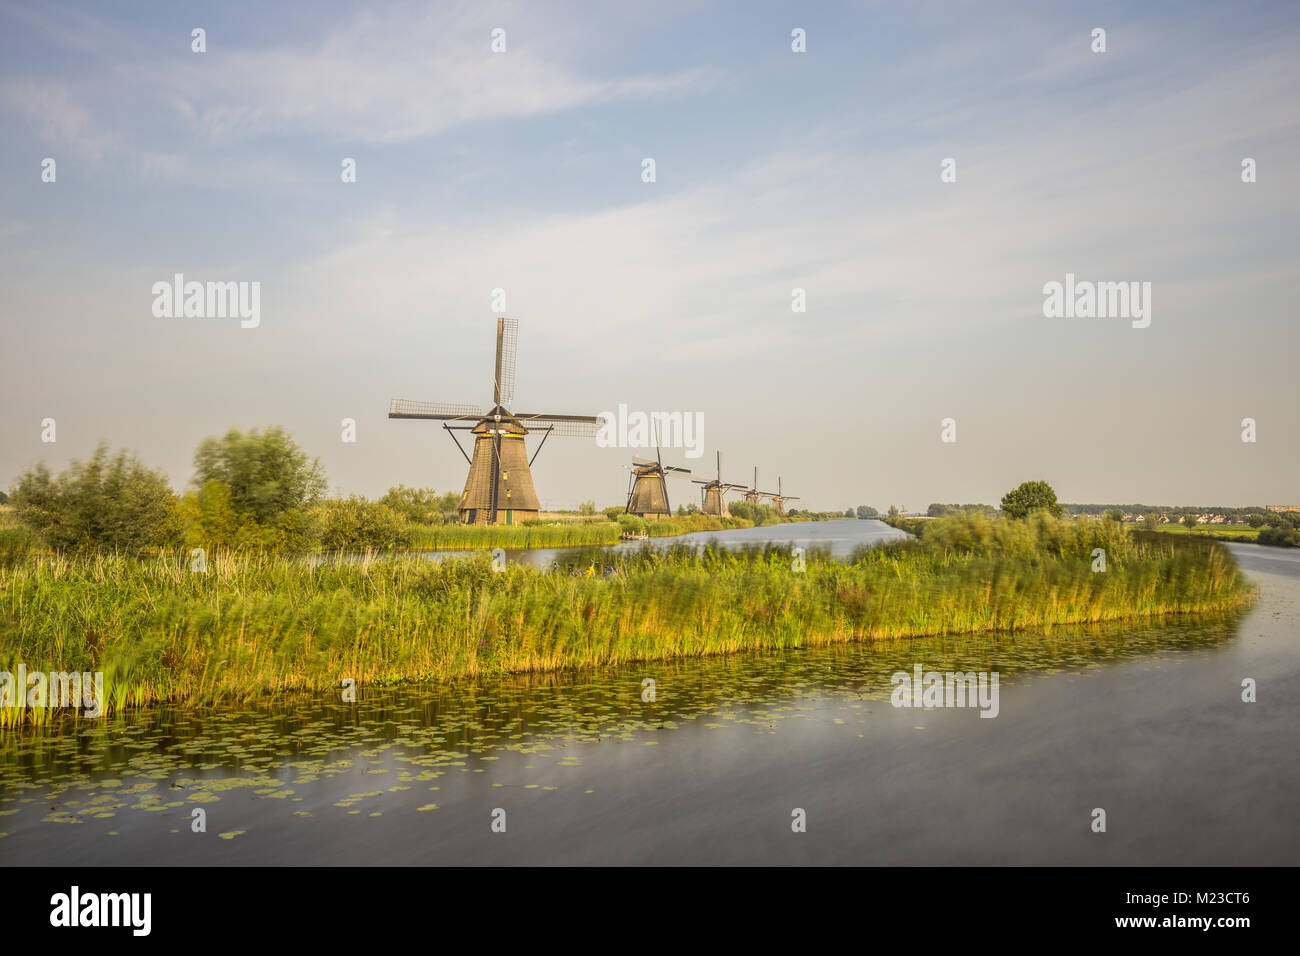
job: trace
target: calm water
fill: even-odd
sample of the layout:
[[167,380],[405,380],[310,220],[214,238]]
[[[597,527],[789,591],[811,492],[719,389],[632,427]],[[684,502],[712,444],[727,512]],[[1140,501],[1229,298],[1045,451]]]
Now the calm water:
[[[1235,544],[1242,566],[1261,589],[1261,601],[1243,618],[1159,627],[1080,628],[994,639],[939,639],[638,666],[587,674],[369,694],[354,706],[323,695],[271,710],[159,712],[4,740],[0,749],[0,859],[5,863],[569,864],[576,863],[951,863],[1294,864],[1300,861],[1300,832],[1295,811],[1300,779],[1300,553]],[[1000,715],[982,720],[975,709],[895,710],[888,701],[890,675],[919,663],[927,669],[1000,671]],[[1095,806],[1108,811],[1108,833],[1094,835],[1088,827]],[[1259,703],[1239,701],[1244,676],[1258,680]],[[791,833],[792,809],[807,811],[807,833]],[[190,832],[194,807],[207,812],[207,833]],[[656,681],[656,701],[641,702],[642,680]],[[490,830],[495,808],[506,811],[506,833]]]
[[[543,568],[557,566],[561,569],[578,560],[599,560],[600,554],[632,551],[647,547],[660,549],[684,545],[702,547],[712,542],[729,547],[772,544],[827,550],[833,558],[847,558],[856,546],[907,538],[908,534],[876,520],[845,519],[836,521],[791,523],[757,528],[695,533],[671,537],[622,542],[606,547],[517,549],[505,550],[506,563]],[[436,561],[446,558],[485,553],[481,551],[410,551],[403,554]],[[355,560],[362,561],[363,555],[354,555]]]

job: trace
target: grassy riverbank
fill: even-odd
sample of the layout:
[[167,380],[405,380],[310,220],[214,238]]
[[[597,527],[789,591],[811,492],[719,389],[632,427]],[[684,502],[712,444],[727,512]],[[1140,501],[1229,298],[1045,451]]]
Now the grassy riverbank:
[[[468,678],[479,674],[598,666],[622,662],[936,634],[1038,629],[1060,624],[1233,610],[1247,602],[1250,590],[1225,547],[1192,537],[1140,536],[1079,522],[978,522],[946,518],[929,528],[925,540],[862,550],[847,564],[813,552],[798,572],[786,550],[639,552],[615,558],[615,574],[575,577],[516,566],[495,573],[487,556],[432,562],[417,559],[305,562],[271,556],[213,555],[206,574],[189,572],[186,560],[36,555],[0,565],[0,670],[104,671],[110,710],[168,700],[187,704],[242,700],[293,690],[335,688],[347,677],[364,684]],[[1093,572],[1092,547],[1108,548],[1107,571]],[[0,720],[19,720],[22,711],[3,709]]]

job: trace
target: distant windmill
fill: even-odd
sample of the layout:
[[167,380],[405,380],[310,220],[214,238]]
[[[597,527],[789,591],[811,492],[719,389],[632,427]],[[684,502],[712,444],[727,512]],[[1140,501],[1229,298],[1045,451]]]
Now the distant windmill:
[[[500,316],[497,322],[492,408],[485,412],[478,406],[420,402],[397,399],[390,401],[389,419],[413,419],[452,422],[471,422],[475,424],[443,425],[471,467],[459,505],[460,521],[467,524],[518,524],[541,511],[530,468],[550,434],[572,437],[595,437],[599,421],[599,417],[537,413],[512,414],[507,406],[513,403],[514,395],[518,321]],[[475,437],[472,460],[453,434],[455,430],[470,431]],[[527,454],[524,437],[533,432],[545,433],[531,460]]]
[[783,496],[782,478],[778,476],[778,494],[768,496],[772,498],[777,514],[785,515],[785,502],[800,500],[798,496]]
[[754,471],[753,485],[744,489],[744,501],[756,504],[761,503],[762,499],[766,497],[772,497],[772,493],[759,491],[757,481],[757,466]]
[[740,484],[722,483],[720,475],[720,450],[717,454],[717,476],[713,480],[691,479],[696,483],[701,485],[702,503],[701,511],[705,514],[716,515],[722,517],[731,517],[725,501],[725,492],[733,490],[742,490],[746,487]]
[[689,469],[663,465],[659,448],[656,447],[656,462],[633,459],[626,513],[642,517],[670,516],[672,512],[667,491],[666,476],[685,477],[691,474]]

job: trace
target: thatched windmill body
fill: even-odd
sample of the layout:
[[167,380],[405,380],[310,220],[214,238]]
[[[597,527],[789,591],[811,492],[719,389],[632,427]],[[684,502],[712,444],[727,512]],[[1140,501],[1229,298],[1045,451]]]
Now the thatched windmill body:
[[[501,317],[497,321],[492,407],[485,412],[478,406],[420,402],[392,399],[388,418],[440,421],[469,464],[469,471],[458,510],[462,524],[517,524],[540,513],[540,506],[531,474],[531,465],[550,434],[574,437],[595,437],[599,421],[597,416],[567,415],[543,413],[512,413],[508,407],[514,400],[518,320]],[[475,437],[472,459],[466,452],[453,432],[468,431]],[[525,435],[540,431],[543,438],[530,460],[525,445]]]
[[735,490],[744,490],[745,486],[738,484],[722,482],[720,474],[720,450],[717,454],[717,471],[716,478],[712,480],[692,479],[694,483],[700,484],[702,498],[701,509],[702,513],[724,517],[731,517],[726,505],[725,492]]
[[633,459],[627,505],[624,512],[644,518],[670,517],[672,513],[667,488],[666,477],[685,477],[691,474],[690,470],[676,466],[663,466],[660,452],[657,447],[655,462]]

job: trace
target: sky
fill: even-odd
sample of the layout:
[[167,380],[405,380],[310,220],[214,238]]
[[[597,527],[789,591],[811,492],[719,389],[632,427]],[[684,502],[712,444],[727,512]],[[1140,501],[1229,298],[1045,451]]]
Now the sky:
[[[377,496],[398,483],[460,492],[467,465],[437,424],[386,419],[389,398],[490,405],[497,292],[519,327],[516,410],[593,415],[619,407],[702,415],[703,457],[665,448],[664,459],[709,477],[721,450],[724,480],[782,486],[810,509],[989,501],[1026,479],[1049,480],[1063,501],[1241,506],[1300,502],[1300,396],[1296,297],[1300,283],[1300,6],[1292,3],[368,3],[108,3],[0,4],[0,489],[42,459],[57,470],[107,440],[188,486],[197,443],[229,429],[282,425],[324,466],[331,491]],[[555,437],[538,456],[533,475],[544,509],[624,503],[632,450]],[[154,283],[186,280],[260,283],[260,320],[156,316]],[[1044,317],[1045,283],[1150,282],[1148,326],[1120,317]],[[677,483],[673,504],[699,499],[694,485]],[[356,442],[343,441],[343,419],[356,420]]]

